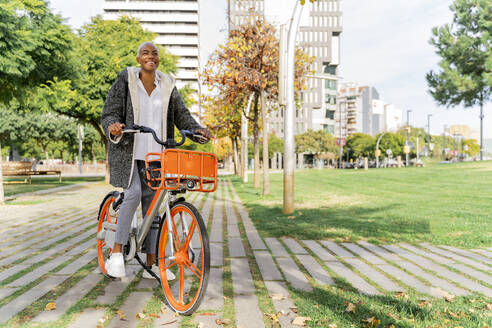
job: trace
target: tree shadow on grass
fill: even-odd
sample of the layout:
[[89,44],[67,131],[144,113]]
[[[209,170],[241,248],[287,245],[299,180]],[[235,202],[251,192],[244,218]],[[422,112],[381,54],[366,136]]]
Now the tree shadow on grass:
[[347,240],[358,239],[377,239],[381,241],[393,242],[405,240],[416,241],[423,235],[430,233],[430,224],[428,220],[415,218],[407,219],[387,213],[398,209],[401,205],[393,204],[385,207],[341,206],[296,210],[292,215],[284,215],[281,208],[277,206],[266,206],[258,204],[248,206],[248,211],[257,229],[263,236],[280,237],[288,236],[300,239],[324,239],[328,238],[335,239],[339,238]]
[[[316,327],[329,327],[330,324],[336,323],[338,327],[371,327],[370,323],[363,321],[373,317],[381,322],[379,325],[373,325],[380,327],[387,327],[392,324],[396,327],[415,327],[415,323],[425,321],[430,315],[429,310],[418,306],[415,301],[410,300],[406,298],[397,298],[391,295],[373,296],[369,296],[361,294],[343,279],[335,278],[336,283],[336,287],[323,288],[318,286],[314,288],[312,292],[304,292],[291,288],[290,293],[295,302],[298,307],[298,315],[303,316],[308,316],[313,319],[309,324]],[[351,312],[346,311],[348,302],[352,303],[356,306],[355,310]],[[398,319],[402,318],[410,319],[408,322]]]

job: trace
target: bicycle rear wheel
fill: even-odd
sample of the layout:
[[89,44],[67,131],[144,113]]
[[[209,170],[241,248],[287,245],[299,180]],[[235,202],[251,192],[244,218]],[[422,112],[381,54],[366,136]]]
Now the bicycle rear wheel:
[[[104,199],[100,207],[98,218],[98,224],[97,233],[99,234],[103,227],[104,222],[115,224],[117,223],[117,212],[114,211],[112,206],[118,195],[118,192],[110,192]],[[112,248],[111,248],[106,244],[105,240],[101,240],[97,239],[97,248],[98,262],[101,270],[103,274],[111,278],[107,273],[105,266],[106,261],[108,260],[112,252]]]
[[[162,288],[167,302],[172,310],[183,315],[191,315],[199,306],[207,289],[210,266],[210,256],[209,241],[206,227],[198,210],[191,204],[183,201],[175,204],[171,209],[171,218],[166,217],[161,226],[158,242],[158,263],[160,271]],[[171,242],[169,244],[167,220],[171,220],[174,258],[170,258]],[[172,281],[167,281],[166,269],[172,271],[177,278]]]

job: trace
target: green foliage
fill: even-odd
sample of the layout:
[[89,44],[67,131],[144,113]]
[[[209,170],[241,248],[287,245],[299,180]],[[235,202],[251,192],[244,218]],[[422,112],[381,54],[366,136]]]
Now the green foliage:
[[[103,132],[100,126],[100,117],[107,94],[118,73],[126,67],[136,65],[137,48],[142,42],[154,39],[155,35],[143,29],[139,22],[135,19],[124,16],[115,21],[107,21],[97,16],[88,24],[82,27],[76,47],[76,52],[79,57],[79,66],[75,68],[80,72],[80,77],[72,81],[56,79],[52,80],[40,90],[40,97],[38,97],[39,106],[44,109],[66,115],[91,124],[99,133],[101,140],[105,140]],[[160,56],[161,60],[159,69],[167,73],[176,72],[177,57],[167,53],[164,49],[160,49]]]
[[454,0],[450,8],[453,13],[453,22],[439,27],[434,27],[432,31],[433,36],[430,42],[436,49],[436,53],[441,57],[439,72],[431,71],[426,75],[431,95],[440,105],[455,106],[462,103],[467,107],[487,102],[491,97],[492,76],[492,2],[488,0]]
[[361,133],[356,133],[351,135],[347,139],[346,146],[343,148],[346,155],[348,151],[348,157],[354,160],[361,157],[367,157],[372,160],[375,156],[376,139],[369,135]]
[[302,134],[296,135],[295,138],[296,152],[301,153],[314,154],[318,158],[320,154],[333,153],[337,153],[338,146],[336,144],[335,138],[330,134],[323,130],[319,130],[315,131],[310,129]]
[[196,103],[196,102],[193,98],[193,96],[196,92],[191,86],[189,83],[182,88],[178,90],[182,98],[185,105],[188,109]]
[[475,139],[467,139],[463,141],[462,145],[463,149],[463,153],[467,154],[468,156],[472,157],[480,153],[480,146]]
[[[383,157],[387,157],[387,149],[391,149],[393,157],[399,156],[403,156],[404,154],[405,137],[398,133],[393,133],[389,132],[382,137],[380,141],[379,148]],[[380,134],[376,136],[376,142],[380,135]]]
[[63,79],[74,77],[73,64],[73,55],[72,51],[74,36],[68,26],[64,25],[61,17],[52,13],[48,8],[46,1],[38,0],[10,0],[0,2],[0,102],[8,103],[15,98],[21,101],[37,86],[56,77]]

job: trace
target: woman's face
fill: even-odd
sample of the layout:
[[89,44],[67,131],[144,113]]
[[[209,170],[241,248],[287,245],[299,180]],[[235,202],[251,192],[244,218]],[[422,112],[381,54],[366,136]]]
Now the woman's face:
[[154,71],[158,68],[160,61],[158,50],[153,44],[150,43],[145,45],[141,48],[138,58],[137,56],[137,62],[141,65],[142,69],[146,70],[147,71]]

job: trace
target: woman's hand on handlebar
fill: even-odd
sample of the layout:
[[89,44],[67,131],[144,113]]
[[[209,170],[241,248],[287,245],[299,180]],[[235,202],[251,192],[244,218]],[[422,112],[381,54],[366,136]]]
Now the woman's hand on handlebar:
[[205,129],[197,129],[196,131],[195,129],[195,134],[199,135],[204,138],[199,138],[197,141],[202,144],[204,144],[208,142],[212,137],[212,136],[209,130]]
[[108,131],[113,135],[115,136],[119,136],[123,133],[123,129],[125,126],[125,124],[119,123],[113,123],[108,127]]

